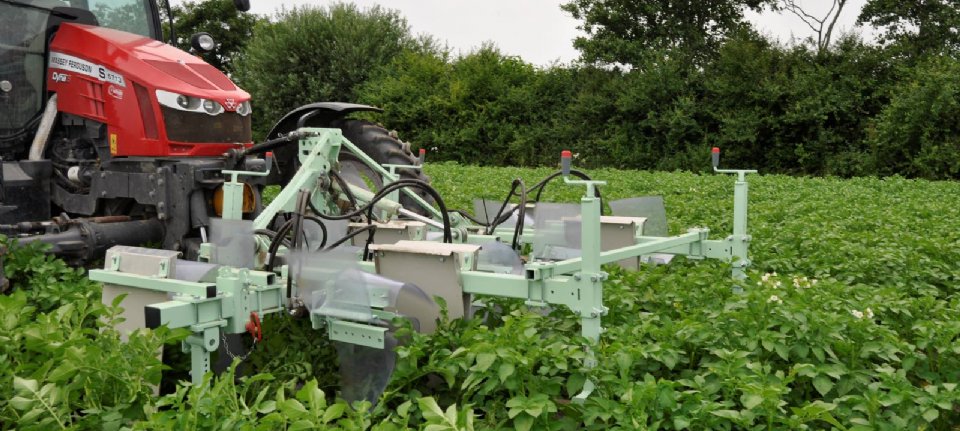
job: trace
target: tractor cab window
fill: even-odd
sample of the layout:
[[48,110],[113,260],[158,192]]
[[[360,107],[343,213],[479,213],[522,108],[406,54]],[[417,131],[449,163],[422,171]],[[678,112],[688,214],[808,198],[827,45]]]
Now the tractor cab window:
[[[12,135],[20,130],[35,117],[41,106],[43,89],[44,69],[45,36],[48,13],[42,10],[26,8],[8,3],[0,3],[0,149],[13,139]],[[36,1],[29,3],[41,6],[56,3],[63,6],[63,2]]]
[[60,7],[69,7],[89,10],[96,18],[100,26],[124,31],[156,39],[158,38],[155,22],[156,10],[151,0],[15,0],[0,2],[0,153],[4,153],[5,149],[22,147],[38,120],[45,100],[44,93],[46,38],[52,9]]
[[151,18],[153,14],[149,0],[71,0],[71,6],[90,10],[96,17],[100,26],[120,30],[153,38],[159,38],[153,32],[154,27]]

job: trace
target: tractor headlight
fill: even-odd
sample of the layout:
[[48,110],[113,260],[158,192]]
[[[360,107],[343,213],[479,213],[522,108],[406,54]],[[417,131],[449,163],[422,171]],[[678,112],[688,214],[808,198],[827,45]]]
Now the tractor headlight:
[[223,107],[218,103],[212,100],[204,99],[202,103],[203,108],[205,112],[211,115],[215,115],[220,113],[223,111]]
[[192,112],[200,112],[212,115],[217,115],[225,111],[223,107],[219,102],[212,100],[189,96],[158,89],[156,93],[157,100],[161,105],[178,110]]
[[242,116],[244,116],[248,115],[252,112],[252,108],[250,102],[246,101],[239,104],[236,110],[236,113]]
[[201,103],[201,99],[189,96],[182,95],[178,95],[176,100],[178,105],[185,110],[195,110],[199,107]]

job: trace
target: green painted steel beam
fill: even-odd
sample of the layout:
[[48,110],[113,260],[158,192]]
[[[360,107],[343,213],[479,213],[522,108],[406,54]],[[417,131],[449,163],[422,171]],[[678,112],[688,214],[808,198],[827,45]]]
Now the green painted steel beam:
[[[673,248],[686,247],[704,240],[708,231],[704,229],[694,229],[687,233],[678,236],[665,238],[657,237],[653,240],[634,245],[592,254],[600,264],[612,263],[623,259],[660,252]],[[569,274],[581,271],[583,259],[588,255],[585,251],[582,257],[550,263],[543,263],[540,272],[551,274]]]
[[105,283],[171,293],[190,296],[198,299],[212,297],[216,295],[216,285],[209,283],[196,283],[172,279],[141,276],[131,274],[121,273],[116,271],[95,269],[88,272],[88,279]]
[[349,321],[327,318],[328,336],[330,340],[343,342],[375,348],[379,349],[383,349],[385,344],[385,335],[388,328],[371,325],[358,323]]

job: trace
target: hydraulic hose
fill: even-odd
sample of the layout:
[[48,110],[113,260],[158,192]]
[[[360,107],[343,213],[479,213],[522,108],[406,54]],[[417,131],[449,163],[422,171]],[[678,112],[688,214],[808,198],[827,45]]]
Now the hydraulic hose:
[[253,154],[257,154],[266,152],[295,141],[299,140],[300,135],[296,130],[283,136],[256,144],[248,148],[240,153],[240,158]]
[[[514,234],[512,242],[512,246],[515,251],[519,245],[519,239],[522,233],[526,208],[527,190],[525,184],[521,178],[515,178],[511,185],[511,189],[494,218],[494,221],[487,226],[487,235],[493,234],[495,227],[507,220],[515,210],[518,214],[518,220],[514,228]],[[518,195],[520,199],[519,204],[505,214],[504,212],[511,199],[514,195]],[[516,193],[519,188],[519,194]]]
[[368,242],[371,239],[376,230],[376,225],[367,225],[348,234],[326,247],[325,250],[331,250],[343,244],[351,239],[356,236],[364,232],[369,232]]
[[337,215],[328,215],[320,214],[316,209],[312,208],[320,218],[328,220],[346,220],[369,212],[377,202],[385,198],[390,193],[396,190],[407,187],[417,188],[422,190],[427,193],[436,201],[442,216],[444,227],[444,242],[448,243],[452,243],[452,236],[451,225],[445,203],[439,193],[427,183],[421,180],[413,179],[402,179],[387,185],[375,194],[368,203],[348,213]]
[[[538,193],[535,195],[534,202],[539,202],[542,193],[547,183],[556,178],[563,176],[563,171],[557,171],[542,180],[529,189],[532,193],[535,189]],[[578,170],[571,169],[569,174],[584,180],[589,181],[592,179],[585,173]],[[594,188],[594,196],[600,199],[601,209],[601,215],[603,210],[603,200],[599,188]]]

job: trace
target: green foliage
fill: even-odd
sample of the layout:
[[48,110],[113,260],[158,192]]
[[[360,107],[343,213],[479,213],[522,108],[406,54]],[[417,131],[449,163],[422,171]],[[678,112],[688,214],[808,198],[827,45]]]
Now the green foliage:
[[649,1],[627,0],[573,0],[563,4],[562,8],[583,24],[579,27],[587,36],[578,36],[573,45],[582,52],[582,59],[589,63],[618,64],[635,66],[642,63],[650,51],[668,50],[673,58],[682,58],[695,64],[699,63],[717,50],[728,33],[733,32],[744,26],[743,13],[746,8],[759,10],[768,0],[713,0],[703,1],[669,0]]
[[[606,331],[597,354],[599,369],[584,370],[577,355],[562,350],[578,344],[576,320],[562,307],[545,316],[522,311],[523,304],[496,303],[508,317],[503,325],[481,326],[476,322],[457,328],[458,337],[441,332],[429,340],[417,368],[453,380],[429,393],[459,405],[469,402],[485,414],[478,427],[521,427],[503,416],[505,398],[515,410],[530,398],[513,387],[547,394],[558,410],[549,426],[537,423],[535,429],[830,429],[949,429],[959,418],[953,408],[959,397],[955,384],[958,355],[950,342],[960,331],[950,314],[958,299],[955,277],[960,274],[960,256],[951,245],[960,238],[953,229],[960,212],[948,202],[929,198],[959,192],[957,184],[905,180],[901,178],[842,180],[764,176],[751,179],[751,251],[756,270],[742,286],[746,293],[736,294],[727,278],[729,267],[713,262],[678,262],[633,273],[616,270],[603,291],[611,313],[603,318]],[[720,237],[730,230],[730,177],[601,170],[590,172],[595,178],[609,181],[604,196],[614,199],[643,194],[664,194],[672,233],[694,225],[709,226]],[[518,175],[530,183],[547,174],[549,170],[501,169],[441,165],[427,170],[438,186],[457,193],[446,201],[451,207],[468,206],[470,196],[490,194]],[[476,394],[501,369],[519,368],[532,365],[534,372],[515,384],[491,385],[496,394],[478,402]],[[598,383],[597,391],[583,407],[565,402],[578,390],[584,374]],[[575,201],[578,190],[558,186],[549,190],[550,200]],[[536,328],[536,341],[522,339],[527,328]],[[487,342],[496,347],[494,356],[484,356]],[[559,392],[552,377],[562,375]],[[563,358],[563,366],[544,358]]]
[[883,174],[901,173],[906,175],[925,178],[960,178],[960,131],[957,126],[960,115],[960,62],[945,57],[931,59],[910,70],[907,77],[894,90],[890,102],[877,118],[875,135],[872,140],[877,156],[879,172]]
[[[593,349],[598,366],[588,367],[578,318],[565,307],[533,310],[518,300],[490,299],[476,320],[442,320],[432,336],[400,332],[396,373],[376,406],[337,400],[337,361],[323,334],[312,331],[305,322],[278,315],[265,319],[266,339],[245,363],[239,377],[232,370],[195,387],[184,381],[171,394],[152,395],[161,367],[155,356],[163,341],[181,341],[183,333],[139,331],[124,345],[110,324],[117,309],[99,305],[99,287],[82,279],[82,274],[29,248],[16,250],[4,260],[16,284],[13,294],[0,297],[0,356],[4,361],[0,428],[47,429],[301,429],[442,430],[503,429],[569,430],[634,429],[745,429],[950,430],[958,420],[960,353],[954,343],[960,332],[955,316],[960,299],[956,282],[960,278],[959,207],[939,197],[960,194],[960,184],[898,178],[845,180],[768,175],[751,177],[751,256],[755,265],[744,282],[731,281],[728,263],[677,259],[671,264],[627,272],[609,266],[610,279],[604,283],[605,331]],[[607,199],[654,194],[664,195],[672,234],[692,226],[710,226],[713,238],[730,232],[732,177],[599,169],[589,174],[610,184],[602,189]],[[553,170],[428,164],[425,168],[451,208],[469,207],[472,197],[501,198],[509,182],[520,176],[530,185]],[[575,203],[582,190],[556,183],[546,189],[545,200]],[[589,378],[597,387],[583,405],[571,402]]]
[[570,87],[574,74],[561,68],[540,72],[518,58],[505,56],[492,46],[485,46],[450,63],[432,54],[411,52],[400,56],[390,65],[390,69],[403,72],[384,74],[362,86],[359,92],[361,101],[382,106],[386,111],[380,119],[388,126],[399,129],[402,137],[431,149],[431,156],[464,162],[485,160],[489,163],[540,164],[545,162],[544,147],[557,148],[565,126],[561,111],[575,89]]
[[[461,57],[451,58],[422,53],[407,53],[396,58],[383,72],[363,85],[358,92],[361,101],[386,108],[379,120],[406,139],[431,150],[430,159],[494,165],[541,165],[554,163],[559,150],[569,149],[578,154],[580,166],[700,171],[709,167],[705,154],[713,145],[725,149],[725,165],[761,167],[779,173],[854,176],[878,174],[878,163],[869,138],[876,117],[889,103],[890,86],[904,73],[884,53],[853,36],[840,37],[829,50],[818,53],[805,46],[786,48],[771,44],[753,31],[732,33],[713,59],[700,70],[690,70],[684,60],[664,51],[649,51],[626,73],[583,66],[535,68],[488,46]],[[937,123],[936,130],[948,131],[956,128],[946,123]],[[914,174],[899,168],[879,173]]]
[[356,101],[355,88],[404,50],[418,48],[423,44],[411,36],[406,21],[397,12],[376,6],[362,10],[351,4],[337,3],[327,7],[302,7],[282,11],[269,22],[259,22],[244,52],[244,59],[234,71],[240,85],[252,94],[256,109],[255,130],[263,134],[288,111],[308,103],[326,101]]
[[894,52],[917,60],[929,54],[948,53],[957,53],[960,47],[960,1],[950,0],[927,1],[923,0],[868,0],[862,9],[858,19],[858,23],[867,23],[882,30],[880,42],[893,48]]
[[[266,18],[254,14],[238,12],[232,0],[216,0],[212,1],[187,1],[172,7],[177,48],[191,52],[191,35],[204,31],[212,36],[218,46],[211,52],[198,54],[207,62],[227,74],[235,70],[235,64],[243,61],[242,54],[247,42],[251,40],[255,26]],[[166,9],[161,7],[161,21],[164,33],[163,41],[169,41],[170,30],[166,15]]]
[[0,376],[0,429],[42,430],[69,427],[84,429],[117,429],[122,425],[142,418],[153,409],[153,392],[160,379],[162,365],[155,355],[164,342],[178,340],[178,335],[168,331],[139,331],[130,335],[128,343],[121,342],[120,335],[113,327],[118,311],[116,306],[108,307],[101,304],[99,285],[86,281],[83,273],[40,253],[36,246],[16,248],[4,257],[7,276],[14,280],[15,292],[0,298],[1,333],[0,338],[0,359],[4,364]]
[[[723,148],[731,162],[744,166],[755,166],[782,173],[853,176],[875,174],[872,152],[866,140],[871,118],[864,113],[879,112],[887,102],[884,86],[894,77],[891,67],[880,52],[865,45],[857,37],[841,37],[830,50],[818,54],[804,47],[780,50],[754,34],[744,33],[726,43],[717,59],[704,73],[706,92],[703,103],[710,119],[705,122],[716,126],[705,138],[710,145]],[[698,154],[706,150],[702,146]]]
[[[486,44],[465,55],[452,56],[428,38],[414,39],[399,13],[376,8],[364,10],[348,5],[287,10],[256,30],[235,77],[253,94],[257,108],[254,127],[260,136],[286,112],[302,104],[325,100],[357,102],[383,107],[386,112],[376,119],[416,146],[430,150],[430,160],[475,164],[539,166],[555,163],[556,153],[564,148],[574,151],[581,166],[700,171],[710,168],[704,155],[713,145],[725,149],[725,164],[757,167],[784,174],[855,176],[895,174],[939,179],[956,177],[956,169],[933,154],[953,154],[951,139],[960,129],[953,121],[904,121],[906,116],[921,120],[925,111],[943,120],[953,114],[947,102],[927,108],[923,101],[948,100],[951,92],[934,88],[949,81],[942,75],[956,69],[957,59],[951,55],[919,62],[919,55],[870,45],[855,34],[840,35],[828,46],[784,46],[770,41],[743,23],[743,9],[770,6],[770,1],[653,2],[577,0],[563,5],[589,29],[587,37],[577,42],[588,64],[536,67]],[[926,28],[955,33],[951,9],[939,3],[921,6],[870,1],[861,19],[881,20],[904,32],[923,21]],[[933,79],[917,94],[912,86]],[[923,48],[924,55],[950,51],[946,51]]]

